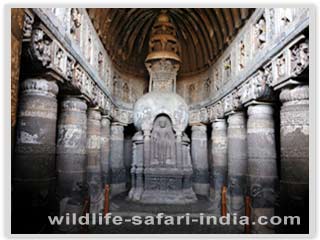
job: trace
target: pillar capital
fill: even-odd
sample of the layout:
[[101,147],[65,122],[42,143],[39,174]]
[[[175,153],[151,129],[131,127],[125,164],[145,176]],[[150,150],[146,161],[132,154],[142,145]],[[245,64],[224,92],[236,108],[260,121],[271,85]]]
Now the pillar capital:
[[89,108],[88,111],[88,118],[91,120],[95,120],[100,121],[101,119],[101,113],[98,108]]
[[82,112],[86,112],[87,108],[87,104],[85,100],[82,98],[78,96],[70,95],[65,95],[61,103],[61,111],[73,111]]
[[26,94],[37,95],[45,95],[56,96],[58,93],[59,89],[57,83],[54,81],[48,80],[45,78],[27,78],[22,82],[20,87],[22,91]]
[[279,97],[282,103],[285,103],[293,101],[304,101],[304,100],[308,101],[309,99],[309,86],[307,85],[296,85],[298,86],[291,87],[287,87],[282,89]]

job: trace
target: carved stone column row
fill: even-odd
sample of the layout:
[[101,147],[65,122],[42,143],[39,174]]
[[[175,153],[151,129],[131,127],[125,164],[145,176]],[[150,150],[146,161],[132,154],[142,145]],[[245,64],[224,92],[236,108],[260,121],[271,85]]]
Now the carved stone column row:
[[[13,214],[31,216],[30,224],[23,222],[17,224],[22,232],[38,232],[48,220],[47,215],[56,215],[57,205],[61,216],[67,213],[76,213],[81,215],[83,211],[85,198],[88,196],[90,200],[90,212],[100,213],[103,209],[104,193],[103,195],[104,184],[112,182],[110,172],[119,179],[117,169],[121,169],[121,165],[123,149],[121,138],[123,134],[123,126],[114,125],[117,133],[112,135],[118,158],[112,166],[109,156],[110,148],[110,116],[102,115],[98,109],[87,106],[84,96],[62,95],[58,104],[57,97],[59,89],[57,81],[34,77],[23,81],[22,80],[17,125],[17,134],[13,162]],[[69,231],[69,227],[61,226],[59,230]],[[71,231],[77,231],[76,227]]]
[[[280,92],[280,99],[282,106],[280,112],[280,142],[276,143],[275,113],[273,103],[253,101],[245,105],[242,111],[232,111],[227,117],[227,125],[225,119],[216,118],[212,124],[212,168],[211,172],[213,181],[211,187],[213,194],[211,195],[216,213],[220,213],[221,189],[226,183],[228,187],[228,212],[244,215],[245,203],[245,196],[251,196],[251,220],[257,223],[257,218],[261,216],[269,217],[277,215],[276,210],[278,205],[279,189],[279,174],[277,168],[277,144],[280,145],[280,163],[281,168],[280,175],[280,211],[282,216],[300,216],[302,225],[291,227],[286,226],[282,229],[287,232],[307,232],[308,226],[309,163],[309,89],[308,85],[302,84],[296,86],[283,86]],[[263,225],[254,224],[252,228],[252,233],[273,233],[276,229],[269,225]]]

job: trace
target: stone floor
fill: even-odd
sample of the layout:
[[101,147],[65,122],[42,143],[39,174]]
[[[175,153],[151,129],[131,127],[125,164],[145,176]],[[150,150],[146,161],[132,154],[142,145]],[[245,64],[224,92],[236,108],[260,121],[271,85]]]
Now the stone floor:
[[162,219],[162,224],[157,224],[157,219],[155,219],[155,225],[141,224],[143,225],[135,225],[131,222],[126,222],[118,226],[113,224],[109,225],[92,226],[88,229],[88,233],[101,234],[185,234],[239,234],[243,233],[244,227],[240,226],[229,225],[213,224],[211,220],[209,225],[205,224],[201,226],[200,222],[200,212],[205,216],[216,216],[213,212],[213,204],[205,197],[198,196],[198,202],[196,203],[185,205],[155,205],[134,203],[127,200],[126,198],[126,194],[120,195],[112,199],[110,205],[110,211],[113,216],[120,216],[124,219],[130,219],[134,216],[141,216],[144,220],[146,216],[154,216],[158,213],[163,213],[167,216],[172,216],[176,221],[176,217],[189,213],[190,215],[190,224],[186,225],[185,221],[181,221],[181,225],[164,225],[164,219]]

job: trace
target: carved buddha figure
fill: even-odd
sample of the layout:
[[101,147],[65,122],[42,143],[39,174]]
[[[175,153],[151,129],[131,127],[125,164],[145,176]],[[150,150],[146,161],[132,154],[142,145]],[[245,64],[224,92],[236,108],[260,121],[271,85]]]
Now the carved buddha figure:
[[151,165],[158,165],[164,167],[167,165],[171,165],[175,163],[175,139],[170,119],[166,116],[162,115],[155,120],[154,127],[152,134],[151,160]]

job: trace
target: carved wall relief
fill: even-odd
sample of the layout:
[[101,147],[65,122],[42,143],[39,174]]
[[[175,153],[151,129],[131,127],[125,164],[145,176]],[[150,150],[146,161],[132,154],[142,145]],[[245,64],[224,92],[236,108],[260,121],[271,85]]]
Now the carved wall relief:
[[80,30],[81,22],[81,15],[79,9],[75,8],[71,8],[70,13],[70,22],[71,20],[70,27],[70,33],[75,41],[79,43],[80,43],[80,39],[81,29]]
[[246,50],[245,45],[243,40],[241,40],[239,44],[239,55],[238,64],[239,70],[240,70],[244,69],[246,60]]
[[101,51],[100,53],[99,51],[98,56],[97,62],[98,68],[98,72],[101,77],[103,77],[104,71],[104,57]]
[[211,79],[209,78],[207,78],[204,83],[203,88],[204,86],[204,92],[203,90],[204,94],[204,97],[205,99],[210,97],[211,91]]
[[267,33],[266,24],[266,20],[264,15],[262,15],[260,19],[255,23],[254,28],[254,39],[255,47],[256,49],[260,49],[264,48],[264,47],[266,43],[266,31]]
[[226,79],[229,79],[231,76],[231,70],[232,72],[231,63],[231,56],[228,56],[224,61],[224,75]]

